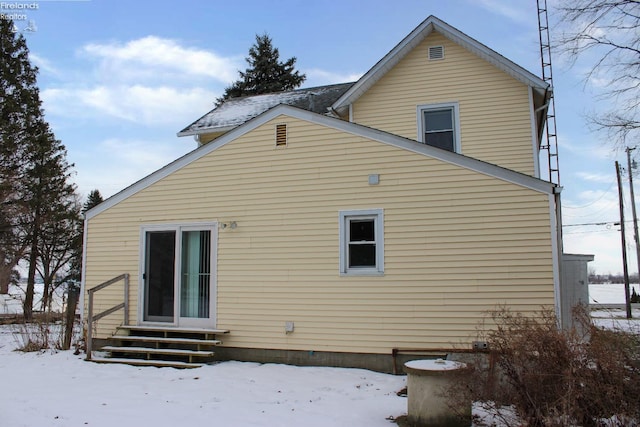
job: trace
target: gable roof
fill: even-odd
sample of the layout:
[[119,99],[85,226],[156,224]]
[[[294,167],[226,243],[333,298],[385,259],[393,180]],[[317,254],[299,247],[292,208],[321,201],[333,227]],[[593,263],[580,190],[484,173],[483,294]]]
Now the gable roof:
[[437,32],[447,38],[487,61],[517,80],[531,87],[545,99],[550,88],[549,84],[537,76],[443,21],[432,15],[427,18],[366,73],[338,99],[333,103],[332,108],[341,113],[351,104],[367,91],[414,48],[433,32]]
[[281,104],[289,105],[317,113],[322,114],[326,113],[328,108],[348,89],[352,86],[354,82],[308,88],[289,91],[234,98],[227,100],[221,105],[215,108],[188,126],[176,135],[180,136],[195,135],[208,132],[224,132],[242,124],[275,106]]
[[553,194],[555,184],[508,169],[460,154],[440,149],[383,131],[287,105],[279,105],[268,110],[226,133],[215,140],[196,149],[126,188],[85,213],[86,221],[93,217],[177,171],[223,146],[248,133],[265,123],[279,116],[283,115],[317,124],[393,146],[452,164],[528,188],[542,193]]

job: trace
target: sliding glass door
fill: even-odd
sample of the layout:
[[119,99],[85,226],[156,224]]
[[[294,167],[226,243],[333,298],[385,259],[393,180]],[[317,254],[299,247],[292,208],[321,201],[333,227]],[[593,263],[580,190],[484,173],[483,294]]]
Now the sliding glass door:
[[151,231],[146,233],[146,243],[145,270],[143,274],[145,303],[143,320],[155,322],[174,322],[175,262],[175,231]]
[[216,226],[189,225],[170,227],[174,229],[160,230],[156,228],[144,231],[145,263],[143,277],[144,303],[142,309],[144,322],[160,322],[169,323],[182,327],[215,327],[215,252]]
[[198,231],[183,231],[182,235],[180,301],[180,318],[209,318],[211,298],[210,300],[211,282],[211,230],[200,230]]

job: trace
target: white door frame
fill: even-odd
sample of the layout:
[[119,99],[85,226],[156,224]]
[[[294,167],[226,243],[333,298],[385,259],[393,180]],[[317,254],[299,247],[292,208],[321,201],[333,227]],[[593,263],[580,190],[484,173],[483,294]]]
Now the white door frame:
[[[139,269],[137,314],[138,325],[177,327],[208,328],[215,328],[217,316],[217,257],[218,235],[218,221],[209,221],[207,222],[189,222],[179,223],[145,224],[140,227]],[[145,321],[145,283],[144,278],[146,263],[146,233],[154,231],[174,231],[176,235],[176,243],[174,263],[174,313],[173,322]],[[182,231],[208,230],[211,232],[210,253],[211,261],[210,284],[210,303],[209,318],[204,319],[180,317],[180,297],[182,241]]]

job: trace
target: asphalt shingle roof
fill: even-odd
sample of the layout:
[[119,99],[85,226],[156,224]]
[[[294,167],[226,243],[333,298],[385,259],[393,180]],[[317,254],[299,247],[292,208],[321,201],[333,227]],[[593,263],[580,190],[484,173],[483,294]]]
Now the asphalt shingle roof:
[[216,130],[227,130],[240,125],[270,109],[280,104],[288,105],[321,114],[327,113],[329,107],[349,89],[355,83],[351,82],[289,91],[236,98],[229,99],[194,122],[178,133],[179,136],[193,135]]

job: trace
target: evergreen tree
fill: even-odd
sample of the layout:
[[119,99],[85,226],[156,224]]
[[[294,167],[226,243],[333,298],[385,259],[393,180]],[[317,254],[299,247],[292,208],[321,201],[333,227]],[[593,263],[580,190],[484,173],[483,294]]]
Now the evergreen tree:
[[98,189],[93,189],[89,194],[83,206],[82,212],[84,215],[84,213],[100,204],[104,201],[102,196]]
[[216,100],[216,105],[220,105],[225,100],[236,97],[292,90],[298,88],[305,80],[307,76],[294,69],[296,57],[289,58],[286,62],[280,62],[278,49],[273,47],[272,40],[266,33],[262,35],[256,35],[256,43],[249,49],[249,57],[245,58],[250,67],[243,72],[239,72],[240,78],[230,86],[226,88],[222,97]]
[[0,23],[0,293],[7,293],[9,284],[17,278],[16,266],[25,255],[29,245],[24,232],[29,219],[27,215],[28,209],[23,198],[23,182],[27,149],[27,140],[39,114],[39,106],[38,89],[36,85],[36,69],[29,64],[27,47],[24,37],[13,32],[13,21],[2,19]]
[[[9,20],[0,20],[0,169],[0,180],[2,211],[0,218],[3,227],[0,235],[5,253],[0,257],[2,280],[6,281],[19,260],[26,257],[28,264],[27,287],[23,304],[25,320],[30,320],[32,316],[35,281],[38,264],[43,265],[42,252],[50,230],[53,230],[62,216],[66,201],[73,199],[75,191],[74,185],[69,182],[72,166],[67,163],[65,146],[56,139],[44,118],[37,83],[37,69],[29,62],[27,45],[23,36],[12,31],[13,23]],[[5,207],[11,208],[11,216],[5,212]],[[5,241],[13,244],[4,247]]]
[[[66,150],[63,144],[54,137],[43,117],[41,109],[37,127],[27,140],[28,151],[27,155],[28,163],[24,174],[25,180],[24,199],[28,206],[30,223],[26,230],[26,234],[29,244],[27,287],[23,306],[25,320],[30,320],[32,316],[33,297],[37,268],[43,261],[41,250],[47,239],[47,231],[52,229],[61,218],[67,214],[66,201],[75,198],[75,186],[69,182],[72,166],[66,162]],[[62,236],[58,234],[56,238],[65,239],[73,239],[70,235]],[[67,241],[58,241],[55,245],[67,245]]]

